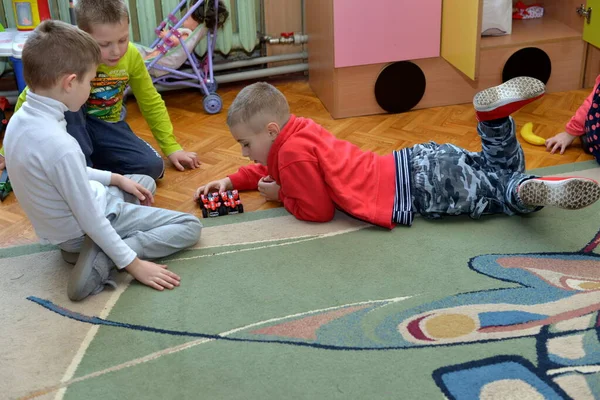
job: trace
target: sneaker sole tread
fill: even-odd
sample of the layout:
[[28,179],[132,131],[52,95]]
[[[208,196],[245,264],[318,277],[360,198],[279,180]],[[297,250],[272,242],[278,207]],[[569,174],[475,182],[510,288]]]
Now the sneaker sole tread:
[[475,111],[484,112],[490,111],[507,104],[518,101],[537,97],[545,93],[545,85],[540,81],[534,78],[528,77],[516,77],[500,85],[486,89],[476,94],[473,101]]
[[584,208],[594,203],[600,199],[600,186],[594,180],[580,179],[575,178],[567,181],[551,184],[541,180],[530,180],[521,185],[519,189],[519,196],[525,204],[533,206],[552,206],[572,210]]

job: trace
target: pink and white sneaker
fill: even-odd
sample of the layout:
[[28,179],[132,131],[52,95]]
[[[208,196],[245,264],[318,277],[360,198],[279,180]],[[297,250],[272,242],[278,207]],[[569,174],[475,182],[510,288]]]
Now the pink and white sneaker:
[[600,199],[600,186],[598,182],[592,179],[580,177],[541,177],[528,180],[520,184],[518,188],[518,196],[525,205],[530,206],[552,206],[572,210],[584,208],[594,203]]
[[508,117],[525,105],[538,99],[544,95],[545,91],[545,84],[536,78],[528,77],[516,77],[500,85],[486,89],[474,95],[473,104],[476,112],[476,116],[479,121],[486,121]]

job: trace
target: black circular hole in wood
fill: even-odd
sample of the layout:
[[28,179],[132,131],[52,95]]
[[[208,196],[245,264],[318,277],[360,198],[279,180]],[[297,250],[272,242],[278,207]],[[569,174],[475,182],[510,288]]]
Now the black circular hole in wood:
[[546,84],[551,76],[551,61],[546,52],[538,48],[532,47],[517,50],[507,61],[503,69],[502,76],[503,83],[513,78],[521,76],[526,76],[535,78]]
[[417,105],[424,95],[426,86],[426,79],[424,74],[420,67],[413,63],[408,61],[401,61],[386,66],[382,70],[377,78],[375,85],[375,98],[381,108],[390,113],[398,113],[410,110]]

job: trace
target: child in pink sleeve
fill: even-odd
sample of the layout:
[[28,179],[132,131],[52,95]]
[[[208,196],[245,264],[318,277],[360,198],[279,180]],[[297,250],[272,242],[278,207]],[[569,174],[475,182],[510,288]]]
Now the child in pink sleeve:
[[559,133],[553,137],[546,140],[545,144],[548,151],[554,153],[558,151],[563,154],[566,148],[573,142],[576,137],[580,136],[582,141],[582,145],[585,152],[593,155],[600,164],[600,76],[598,76],[592,91],[567,124],[564,132]]

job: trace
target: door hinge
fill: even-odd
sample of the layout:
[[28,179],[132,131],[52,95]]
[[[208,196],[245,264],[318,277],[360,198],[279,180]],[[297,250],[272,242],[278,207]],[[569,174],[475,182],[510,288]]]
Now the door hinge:
[[592,8],[590,6],[586,11],[584,4],[581,4],[576,10],[577,14],[586,18],[587,23],[589,24],[591,21]]

